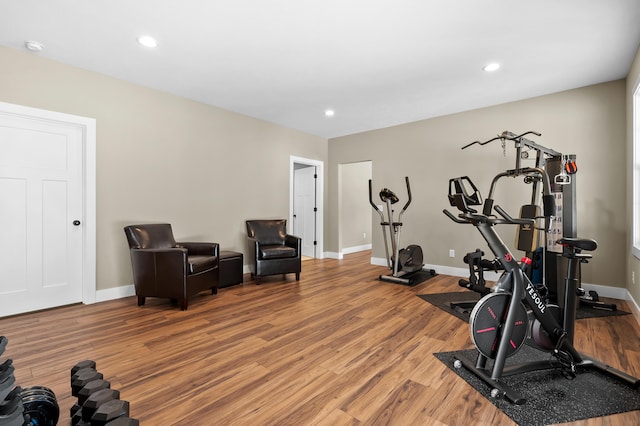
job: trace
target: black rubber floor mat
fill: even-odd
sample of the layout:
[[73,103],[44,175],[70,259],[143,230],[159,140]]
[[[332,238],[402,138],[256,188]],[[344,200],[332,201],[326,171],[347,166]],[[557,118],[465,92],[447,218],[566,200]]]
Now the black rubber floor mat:
[[[473,350],[435,353],[436,357],[519,425],[544,425],[569,422],[621,413],[640,409],[640,389],[634,389],[619,381],[592,369],[581,369],[575,380],[566,379],[558,370],[548,370],[525,373],[504,378],[503,381],[522,394],[527,399],[523,405],[517,405],[500,398],[491,398],[489,385],[464,368],[454,368],[454,356],[462,356],[475,361],[477,351]],[[549,359],[549,354],[525,345],[520,351],[508,359],[507,365],[524,361]]]

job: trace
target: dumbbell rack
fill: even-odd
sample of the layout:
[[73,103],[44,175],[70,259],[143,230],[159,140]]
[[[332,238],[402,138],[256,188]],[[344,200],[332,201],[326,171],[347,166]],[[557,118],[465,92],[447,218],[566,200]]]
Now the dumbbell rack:
[[[71,425],[76,426],[138,426],[140,421],[129,417],[129,402],[120,399],[120,392],[111,388],[110,382],[104,380],[103,375],[96,370],[96,361],[86,360],[79,362],[71,368],[71,394],[78,399],[70,411]],[[14,367],[11,358],[0,363],[0,426],[26,426],[30,425],[49,426],[54,426],[58,423],[59,415],[59,409],[54,392],[44,386],[34,386],[23,388],[15,385]],[[0,356],[4,353],[8,340],[5,336],[0,336]]]
[[[7,359],[0,364],[0,426],[21,426],[25,423],[24,408],[22,402],[20,387],[14,387],[15,382],[14,369],[13,363],[11,359]],[[4,353],[8,340],[5,336],[0,336],[0,356]]]
[[96,368],[96,362],[92,360],[85,360],[79,362],[71,368],[71,395],[77,398],[77,402],[70,410],[71,426],[138,426],[140,421],[129,417],[129,402],[120,399],[120,391],[111,388],[110,384]]

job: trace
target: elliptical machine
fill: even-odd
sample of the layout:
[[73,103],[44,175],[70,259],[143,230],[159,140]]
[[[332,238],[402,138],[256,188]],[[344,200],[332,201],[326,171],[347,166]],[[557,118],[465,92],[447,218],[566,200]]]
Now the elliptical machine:
[[[392,205],[398,203],[399,199],[393,191],[387,188],[383,188],[379,193],[380,199],[386,204],[386,218],[384,212],[373,202],[372,191],[372,180],[369,180],[369,201],[374,210],[380,215],[380,224],[382,228],[387,265],[392,272],[392,275],[380,275],[379,279],[383,281],[407,285],[415,284],[411,277],[418,272],[423,270],[423,253],[421,247],[417,245],[409,245],[405,248],[400,249],[400,239],[401,229],[403,225],[402,220],[402,216],[411,203],[412,199],[409,178],[405,177],[408,199],[399,214],[396,222],[394,219],[394,213]],[[391,246],[391,254],[389,250],[389,244],[387,238],[387,229]],[[429,270],[431,275],[435,275],[435,270]]]

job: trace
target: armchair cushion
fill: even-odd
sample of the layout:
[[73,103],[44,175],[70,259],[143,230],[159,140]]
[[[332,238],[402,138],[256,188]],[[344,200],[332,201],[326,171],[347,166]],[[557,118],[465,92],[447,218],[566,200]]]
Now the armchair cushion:
[[272,259],[285,258],[296,257],[296,249],[288,246],[280,245],[264,245],[260,244],[259,249],[259,255],[261,259]]

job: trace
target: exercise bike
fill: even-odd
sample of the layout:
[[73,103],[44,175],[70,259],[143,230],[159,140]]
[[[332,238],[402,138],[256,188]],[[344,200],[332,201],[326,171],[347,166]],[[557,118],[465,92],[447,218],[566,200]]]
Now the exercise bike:
[[[421,247],[417,245],[410,245],[405,248],[400,249],[400,236],[402,225],[402,216],[411,203],[412,199],[409,178],[405,177],[408,199],[398,215],[397,220],[394,220],[394,212],[392,206],[400,200],[393,191],[387,188],[383,188],[379,194],[380,198],[386,206],[386,218],[384,212],[373,202],[372,189],[372,180],[369,180],[369,201],[374,210],[378,213],[380,217],[385,249],[385,253],[387,261],[387,265],[391,271],[391,275],[380,275],[379,279],[383,281],[408,285],[413,285],[412,276],[423,270],[423,253]],[[389,250],[389,244],[387,238],[387,229],[391,246],[391,254]],[[431,275],[435,275],[435,270],[429,270]]]
[[[597,244],[592,240],[576,238],[563,238],[560,243],[571,249],[566,255],[569,265],[564,285],[565,295],[563,306],[548,305],[523,271],[530,259],[524,257],[520,265],[495,231],[495,226],[500,224],[527,225],[533,226],[536,219],[514,219],[498,205],[485,206],[483,213],[479,213],[470,206],[481,205],[479,193],[467,176],[453,179],[457,185],[449,185],[449,202],[461,212],[456,217],[446,209],[442,212],[456,223],[472,224],[481,234],[505,271],[490,293],[479,300],[470,316],[470,334],[478,354],[475,362],[461,356],[455,358],[454,368],[464,367],[490,386],[492,398],[503,397],[514,404],[523,404],[527,401],[521,394],[503,381],[503,377],[539,370],[558,369],[568,378],[575,377],[579,368],[594,368],[634,388],[640,387],[640,380],[608,365],[578,352],[573,345],[577,293],[580,261],[590,255],[580,252],[596,250]],[[506,366],[506,360],[520,349],[529,336],[536,347],[549,352],[555,358],[543,361],[532,361]],[[543,169],[536,169],[542,178],[545,226],[547,229],[555,207],[548,176]],[[500,217],[487,214],[487,210],[495,210]],[[488,360],[493,360],[493,365],[488,367]],[[471,192],[467,191],[469,186],[475,189]]]

